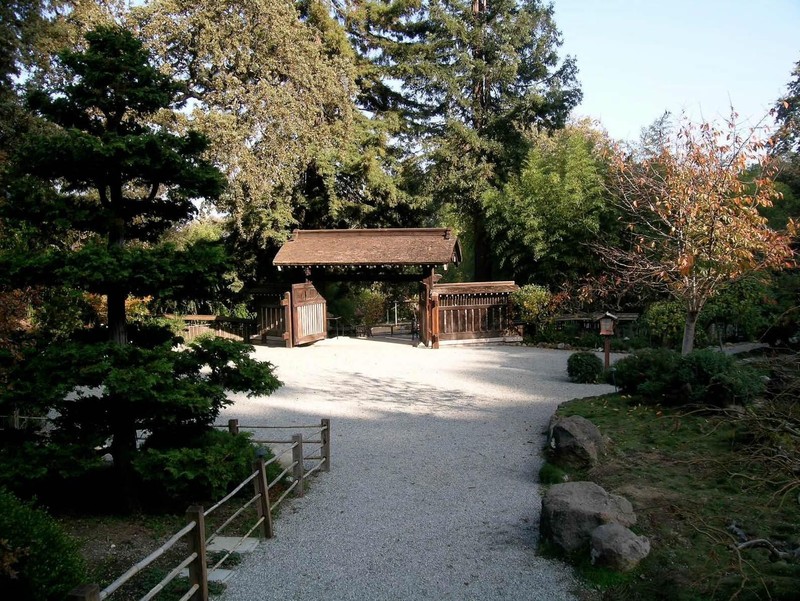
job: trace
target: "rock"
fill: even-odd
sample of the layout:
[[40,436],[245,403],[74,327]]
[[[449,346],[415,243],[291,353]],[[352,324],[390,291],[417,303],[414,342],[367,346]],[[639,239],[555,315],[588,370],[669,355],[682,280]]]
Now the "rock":
[[598,462],[599,456],[605,452],[605,445],[602,435],[597,427],[589,420],[579,415],[559,419],[552,423],[550,430],[550,446],[554,450],[556,463],[577,467],[589,467],[594,465]]
[[627,527],[636,523],[636,517],[630,503],[623,497],[609,493],[593,482],[567,482],[551,486],[542,499],[541,530],[543,536],[565,552],[572,553],[588,545],[592,532],[599,526],[610,523],[616,523]]
[[620,572],[627,572],[632,570],[650,553],[650,542],[646,537],[637,535],[627,528],[617,523],[609,523],[597,527],[591,534],[591,561],[593,565],[604,566]]

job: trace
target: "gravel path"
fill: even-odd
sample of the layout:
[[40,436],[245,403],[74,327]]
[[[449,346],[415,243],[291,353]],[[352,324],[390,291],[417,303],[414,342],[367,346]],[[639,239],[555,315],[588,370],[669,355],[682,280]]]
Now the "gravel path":
[[257,357],[274,363],[285,386],[272,396],[253,399],[238,397],[220,418],[238,417],[243,424],[306,425],[326,416],[331,419],[332,471],[313,478],[309,494],[284,508],[275,522],[275,538],[262,544],[237,567],[222,598],[226,601],[295,600],[372,601],[395,600],[569,600],[578,586],[567,568],[536,555],[540,501],[537,479],[546,424],[560,401],[609,392],[610,386],[570,384],[565,377],[569,352],[518,347],[448,347],[435,351],[389,341],[341,338],[323,341],[305,349],[257,348]]

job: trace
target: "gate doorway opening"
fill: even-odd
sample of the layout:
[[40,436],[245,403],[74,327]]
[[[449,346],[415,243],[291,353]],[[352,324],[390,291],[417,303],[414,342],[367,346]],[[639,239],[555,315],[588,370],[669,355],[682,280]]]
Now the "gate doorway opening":
[[263,341],[282,340],[289,347],[306,344],[325,338],[327,329],[326,301],[314,287],[314,283],[333,282],[415,282],[420,290],[417,309],[419,342],[438,349],[440,342],[502,339],[512,332],[510,294],[516,287],[513,282],[496,282],[465,284],[439,284],[436,269],[446,270],[450,264],[461,263],[461,244],[449,228],[409,228],[402,229],[296,230],[277,254],[273,262],[294,284],[259,290],[259,329]]

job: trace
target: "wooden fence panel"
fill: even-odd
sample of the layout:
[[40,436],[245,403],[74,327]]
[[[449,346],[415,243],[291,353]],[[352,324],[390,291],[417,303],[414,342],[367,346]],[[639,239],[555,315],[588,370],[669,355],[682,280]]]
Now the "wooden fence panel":
[[495,295],[443,295],[439,296],[439,340],[463,340],[500,337],[506,335],[510,327],[510,316],[508,295],[499,294]]

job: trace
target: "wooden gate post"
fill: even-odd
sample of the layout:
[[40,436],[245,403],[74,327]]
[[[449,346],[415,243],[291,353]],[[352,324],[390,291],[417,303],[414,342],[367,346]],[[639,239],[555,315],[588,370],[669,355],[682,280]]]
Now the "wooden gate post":
[[286,348],[293,348],[293,331],[292,322],[293,316],[291,296],[291,292],[286,292],[283,299],[281,300],[281,304],[284,308],[284,320],[285,330],[283,334]]
[[321,440],[322,444],[321,455],[324,459],[324,463],[322,470],[326,472],[330,472],[330,419],[324,417],[321,421],[322,430],[321,431]]
[[229,419],[228,422],[228,427],[230,434],[235,435],[239,434],[239,426],[238,419]]
[[193,505],[188,508],[186,512],[187,522],[195,521],[195,528],[190,531],[188,539],[189,547],[189,553],[196,553],[197,557],[188,565],[190,586],[198,585],[198,589],[190,599],[193,601],[208,601],[209,596],[208,591],[208,573],[206,559],[206,548],[204,514],[203,506]]
[[263,516],[264,520],[261,525],[260,530],[261,535],[265,538],[272,538],[274,534],[271,511],[269,496],[269,489],[266,474],[265,463],[263,457],[259,457],[254,463],[254,469],[259,472],[254,481],[256,493],[260,495],[257,506],[258,516],[260,520]]
[[431,329],[432,349],[439,349],[440,327],[440,301],[438,293],[432,293],[432,320]]
[[296,434],[292,436],[292,442],[294,445],[292,450],[292,454],[294,466],[293,471],[293,476],[297,483],[297,497],[304,497],[304,463],[303,440],[302,434]]

